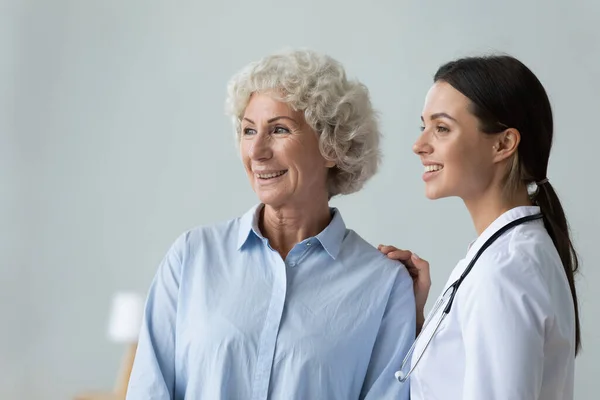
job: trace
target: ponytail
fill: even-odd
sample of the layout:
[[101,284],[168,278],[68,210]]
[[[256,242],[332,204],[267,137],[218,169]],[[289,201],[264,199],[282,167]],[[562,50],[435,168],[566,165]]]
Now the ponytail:
[[548,181],[544,180],[538,184],[538,192],[535,199],[544,217],[544,224],[557,250],[563,265],[573,299],[575,315],[575,354],[577,355],[581,347],[580,327],[578,303],[574,278],[575,273],[578,271],[579,265],[578,257],[575,250],[569,233],[569,229],[566,217],[560,201],[554,189]]

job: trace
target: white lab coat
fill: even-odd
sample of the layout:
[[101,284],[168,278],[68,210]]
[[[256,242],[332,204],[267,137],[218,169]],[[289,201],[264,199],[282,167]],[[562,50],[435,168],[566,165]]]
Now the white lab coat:
[[[441,325],[410,378],[411,400],[573,400],[575,329],[574,306],[562,263],[542,220],[535,220],[512,228],[485,250],[459,288],[451,310]],[[470,247],[466,256],[454,269],[444,289],[459,277],[482,244],[495,232],[507,223],[523,216],[539,213],[539,207],[516,207],[503,214],[486,229]],[[439,314],[432,317],[432,321],[417,342],[412,359],[414,363],[438,320]]]

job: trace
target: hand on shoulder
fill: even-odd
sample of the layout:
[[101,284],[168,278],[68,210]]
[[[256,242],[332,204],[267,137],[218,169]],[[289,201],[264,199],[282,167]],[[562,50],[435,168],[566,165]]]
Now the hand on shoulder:
[[389,258],[401,262],[407,269],[413,280],[413,285],[415,296],[417,319],[417,326],[420,327],[424,320],[424,309],[428,296],[431,285],[430,271],[428,262],[409,250],[403,250],[391,245],[382,245],[380,244],[377,249]]

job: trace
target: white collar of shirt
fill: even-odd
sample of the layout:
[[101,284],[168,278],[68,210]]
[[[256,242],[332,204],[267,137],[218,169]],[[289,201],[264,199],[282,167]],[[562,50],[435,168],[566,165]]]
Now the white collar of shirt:
[[[332,259],[336,259],[340,251],[343,240],[346,234],[346,226],[340,213],[337,208],[330,208],[332,215],[332,219],[328,226],[315,237],[330,256]],[[261,233],[258,224],[260,213],[265,204],[259,203],[253,207],[243,215],[240,221],[238,236],[238,249],[239,251],[248,240],[252,233],[266,244],[267,240]],[[307,242],[310,238],[305,239]]]
[[519,206],[505,212],[490,224],[482,233],[479,237],[470,243],[466,257],[467,260],[471,260],[487,240],[505,225],[519,218],[540,213],[540,206]]

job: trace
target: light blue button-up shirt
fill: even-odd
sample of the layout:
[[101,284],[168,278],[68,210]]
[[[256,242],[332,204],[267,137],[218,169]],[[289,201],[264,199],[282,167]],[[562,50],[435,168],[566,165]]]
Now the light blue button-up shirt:
[[259,205],[241,217],[217,225],[190,230],[178,238],[166,254],[150,287],[135,361],[130,380],[127,399],[256,400],[296,400],[409,399],[408,384],[401,384],[393,377],[415,337],[415,307],[412,280],[403,265],[387,258],[353,231],[346,228],[339,211],[332,208],[333,220],[321,233],[296,244],[284,261],[258,230]]

